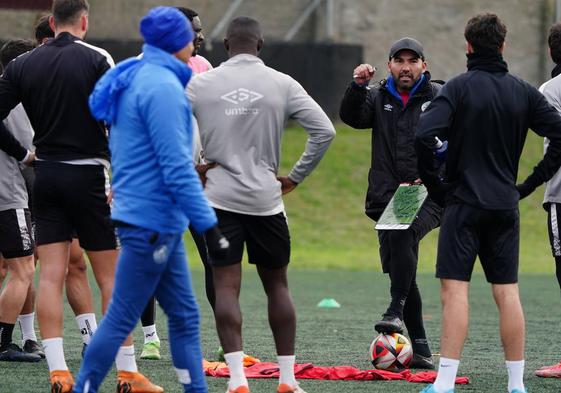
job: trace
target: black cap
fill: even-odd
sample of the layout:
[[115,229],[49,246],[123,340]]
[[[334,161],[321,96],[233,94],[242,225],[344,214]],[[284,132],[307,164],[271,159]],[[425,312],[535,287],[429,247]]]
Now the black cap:
[[393,58],[399,51],[405,50],[409,50],[415,52],[423,61],[424,59],[423,48],[422,44],[418,41],[412,38],[408,37],[404,37],[397,41],[391,46],[389,54],[389,59]]

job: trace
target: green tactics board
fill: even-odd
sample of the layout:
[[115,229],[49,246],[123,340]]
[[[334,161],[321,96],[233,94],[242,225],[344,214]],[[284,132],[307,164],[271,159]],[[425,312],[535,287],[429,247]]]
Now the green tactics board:
[[403,230],[408,229],[413,222],[427,197],[428,193],[424,185],[415,185],[402,184],[398,188],[374,228],[378,230]]

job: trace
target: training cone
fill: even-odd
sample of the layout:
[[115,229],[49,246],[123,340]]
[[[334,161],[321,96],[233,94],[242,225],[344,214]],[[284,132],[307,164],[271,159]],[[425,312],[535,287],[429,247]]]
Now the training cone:
[[341,306],[335,299],[331,298],[324,298],[318,303],[317,307],[322,308],[340,308]]

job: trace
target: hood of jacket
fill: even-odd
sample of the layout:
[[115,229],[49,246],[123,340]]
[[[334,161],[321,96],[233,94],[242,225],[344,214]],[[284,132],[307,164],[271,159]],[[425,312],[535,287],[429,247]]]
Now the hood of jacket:
[[[414,85],[409,93],[411,98],[416,93],[422,91],[430,85],[431,77],[430,71],[426,70],[422,74],[418,81]],[[383,79],[378,82],[378,86],[382,89],[385,90],[400,101],[401,101],[401,97],[395,86],[395,82],[392,76],[390,75],[385,79]]]
[[134,57],[121,62],[115,67],[107,72],[97,83],[89,98],[89,104],[92,114],[96,119],[104,121],[109,124],[114,123],[117,113],[118,103],[120,95],[123,91],[129,87],[137,72],[144,64],[155,64],[166,68],[172,71],[176,75],[183,86],[185,87],[190,79],[193,71],[184,63],[179,60],[169,53],[154,46],[147,44],[143,44],[143,54],[140,58]]

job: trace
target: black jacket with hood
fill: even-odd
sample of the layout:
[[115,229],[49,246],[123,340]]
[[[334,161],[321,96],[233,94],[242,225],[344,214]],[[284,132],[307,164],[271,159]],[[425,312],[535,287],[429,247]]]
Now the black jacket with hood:
[[368,188],[365,204],[365,213],[374,220],[378,220],[400,183],[410,183],[420,178],[417,167],[417,155],[415,149],[415,134],[418,121],[421,113],[439,91],[441,85],[430,81],[430,74],[425,72],[424,77],[418,86],[414,89],[405,107],[392,83],[385,80],[380,81],[378,85],[370,89],[360,86],[353,82],[347,89],[342,100],[340,110],[340,116],[344,123],[356,129],[372,128],[372,135],[371,166],[368,177]]

